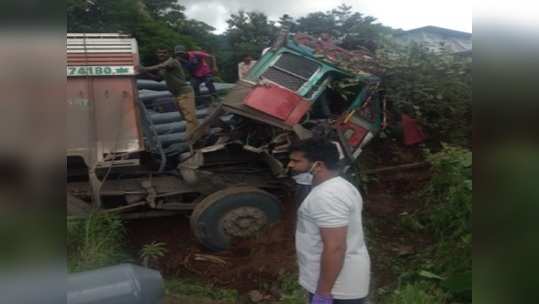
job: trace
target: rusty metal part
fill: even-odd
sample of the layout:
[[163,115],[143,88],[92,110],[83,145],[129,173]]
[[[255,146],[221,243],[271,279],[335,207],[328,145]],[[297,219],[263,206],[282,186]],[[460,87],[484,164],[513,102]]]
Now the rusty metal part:
[[292,127],[294,132],[298,137],[301,141],[302,140],[308,139],[312,137],[312,132],[301,125],[299,124],[297,124]]
[[[172,176],[154,176],[152,179],[152,186],[155,187],[156,192],[160,195],[167,193],[190,193],[194,192],[203,193],[210,193],[215,191],[215,186],[211,179],[206,179],[195,185],[188,185],[182,182],[178,177]],[[142,182],[148,179],[147,177],[143,177],[139,178],[129,178],[116,180],[107,180],[103,185],[101,189],[101,195],[104,196],[127,195],[146,195],[147,193],[145,189],[141,186]],[[74,182],[67,184],[68,192],[78,195],[90,195],[91,191],[88,182]]]
[[156,217],[173,216],[177,215],[178,213],[177,211],[159,210],[148,210],[150,211],[122,213],[120,216],[123,219],[130,219],[132,220],[137,219],[152,218]]
[[219,257],[211,255],[203,254],[195,254],[194,256],[194,260],[199,261],[206,261],[218,264],[224,265],[228,264],[225,260]]
[[143,206],[148,204],[148,202],[144,201],[140,201],[142,202],[139,202],[123,206],[115,208],[107,209],[106,209],[100,212],[105,213],[113,213],[122,211],[135,208],[138,207]]
[[187,152],[183,154],[187,154],[187,157],[181,161],[177,168],[181,175],[184,181],[189,184],[196,184],[199,180],[199,176],[197,173],[198,168],[204,164],[204,160],[203,153],[199,150],[192,152]]
[[207,133],[209,129],[211,124],[219,118],[224,112],[223,108],[221,104],[220,104],[215,108],[211,109],[211,107],[209,110],[210,114],[205,119],[193,132],[192,136],[191,137],[191,142],[194,143],[197,141]]
[[261,154],[262,159],[266,162],[272,171],[273,175],[277,177],[281,177],[285,176],[286,172],[286,168],[280,161],[275,158],[269,153],[265,151]]
[[147,180],[144,180],[141,184],[141,186],[145,189],[148,194],[146,198],[146,200],[152,208],[156,208],[157,206],[156,201],[157,193],[155,189],[152,185],[151,179]]
[[221,220],[224,230],[230,237],[247,237],[253,235],[265,226],[268,222],[267,217],[262,210],[254,207],[241,207],[232,210],[225,214]]

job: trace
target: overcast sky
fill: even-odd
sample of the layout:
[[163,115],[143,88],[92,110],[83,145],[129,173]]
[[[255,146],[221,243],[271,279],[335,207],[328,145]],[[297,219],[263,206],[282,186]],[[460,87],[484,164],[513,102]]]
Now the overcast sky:
[[264,12],[272,20],[276,20],[281,16],[286,13],[296,18],[306,15],[311,12],[320,11],[326,11],[336,7],[342,3],[352,6],[353,10],[377,18],[380,23],[395,28],[400,28],[407,30],[428,25],[433,25],[472,33],[472,5],[470,0],[454,0],[450,1],[444,0],[360,0],[179,0],[179,3],[186,7],[186,15],[190,18],[200,20],[216,28],[216,33],[221,33],[227,29],[226,21],[231,13],[235,13],[241,10],[250,11],[254,10]]

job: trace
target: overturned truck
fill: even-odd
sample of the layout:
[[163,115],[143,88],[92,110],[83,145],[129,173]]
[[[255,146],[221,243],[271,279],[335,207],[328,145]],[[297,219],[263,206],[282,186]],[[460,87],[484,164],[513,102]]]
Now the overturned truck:
[[283,33],[253,67],[246,78],[233,85],[222,84],[217,86],[224,94],[217,103],[202,99],[197,100],[197,114],[200,124],[189,142],[184,134],[185,126],[172,98],[162,83],[137,79],[134,71],[139,60],[136,39],[120,34],[67,34],[68,174],[68,212],[70,216],[82,216],[91,210],[118,213],[127,218],[159,216],[190,212],[192,232],[203,245],[216,251],[229,247],[233,239],[252,236],[266,226],[279,220],[282,204],[279,199],[291,189],[286,167],[289,147],[294,141],[315,136],[324,136],[338,143],[343,156],[343,171],[347,170],[361,152],[365,144],[382,128],[383,98],[378,77],[366,72],[353,73],[318,54],[316,50],[299,42],[293,34]]

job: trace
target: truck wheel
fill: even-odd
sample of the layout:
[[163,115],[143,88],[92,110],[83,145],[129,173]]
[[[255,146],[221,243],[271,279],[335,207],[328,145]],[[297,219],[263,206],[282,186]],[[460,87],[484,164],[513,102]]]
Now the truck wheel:
[[279,221],[281,210],[280,203],[277,198],[269,193],[253,187],[231,187],[211,194],[202,200],[195,208],[191,217],[191,228],[195,236],[201,244],[210,249],[217,251],[229,248],[233,239],[251,237],[268,225]]

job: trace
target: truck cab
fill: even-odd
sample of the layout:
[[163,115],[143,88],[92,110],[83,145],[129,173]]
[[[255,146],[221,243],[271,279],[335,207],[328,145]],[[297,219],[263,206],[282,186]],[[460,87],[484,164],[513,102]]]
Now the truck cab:
[[333,62],[320,58],[313,49],[301,44],[294,39],[294,34],[287,34],[286,42],[281,45],[275,45],[262,55],[245,79],[239,81],[229,94],[225,98],[223,105],[226,110],[282,129],[291,131],[300,128],[311,131],[315,126],[322,125],[333,129],[335,138],[341,145],[349,162],[353,162],[358,156],[362,148],[382,127],[383,98],[379,91],[380,79],[376,76],[368,73],[354,74]]

